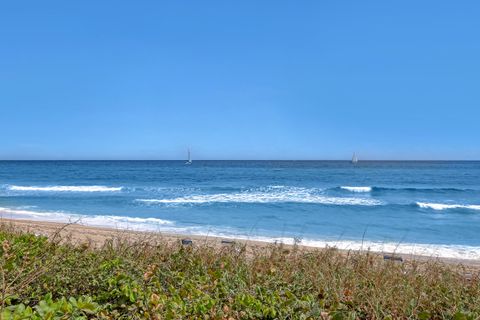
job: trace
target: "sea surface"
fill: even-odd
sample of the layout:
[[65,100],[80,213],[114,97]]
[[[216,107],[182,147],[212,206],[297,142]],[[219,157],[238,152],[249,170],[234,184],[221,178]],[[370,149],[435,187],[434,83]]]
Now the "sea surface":
[[194,161],[192,165],[185,165],[183,161],[0,161],[0,215],[5,218],[12,218],[67,222],[74,221],[88,225],[153,231],[240,238],[273,242],[294,243],[321,247],[334,246],[344,249],[363,249],[466,259],[480,259],[480,162],[393,162],[361,161],[354,165],[346,161]]

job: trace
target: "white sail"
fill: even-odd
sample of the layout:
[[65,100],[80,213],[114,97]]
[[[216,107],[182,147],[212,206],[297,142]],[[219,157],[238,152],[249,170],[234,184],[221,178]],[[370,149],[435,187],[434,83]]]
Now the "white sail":
[[184,163],[187,164],[192,164],[191,155],[190,149],[188,149],[187,153],[188,151],[188,155],[187,159],[188,158],[187,162]]
[[358,162],[358,156],[357,158],[356,153],[354,153],[352,157],[352,163],[354,164]]

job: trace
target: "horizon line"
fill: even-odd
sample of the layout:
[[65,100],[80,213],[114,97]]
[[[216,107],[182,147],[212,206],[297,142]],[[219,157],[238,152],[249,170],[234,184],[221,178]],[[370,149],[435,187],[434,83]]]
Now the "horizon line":
[[[185,161],[185,159],[0,159],[0,162],[13,161]],[[476,160],[468,159],[365,159],[363,160],[358,160],[358,163],[363,162],[480,162],[480,159],[474,159]],[[336,162],[352,162],[348,159],[199,159],[197,160],[193,160],[193,162],[204,161],[280,161],[308,161],[315,162],[313,161]]]

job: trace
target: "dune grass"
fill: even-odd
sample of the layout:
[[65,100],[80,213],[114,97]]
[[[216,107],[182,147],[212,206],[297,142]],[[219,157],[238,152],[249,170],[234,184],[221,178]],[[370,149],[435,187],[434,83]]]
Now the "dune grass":
[[320,319],[478,319],[480,315],[480,280],[477,271],[468,271],[460,266],[450,266],[434,261],[401,263],[383,260],[373,253],[342,252],[332,249],[305,251],[274,245],[256,250],[240,245],[226,245],[214,248],[206,245],[183,246],[179,243],[147,239],[128,240],[121,237],[115,238],[96,248],[88,244],[75,244],[58,235],[50,238],[17,231],[8,225],[0,225],[0,309],[1,319]]

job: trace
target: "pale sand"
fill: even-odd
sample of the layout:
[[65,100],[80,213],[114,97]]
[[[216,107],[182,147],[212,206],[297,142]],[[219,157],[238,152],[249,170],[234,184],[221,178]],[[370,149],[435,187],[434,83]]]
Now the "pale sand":
[[[51,237],[60,232],[61,237],[65,239],[67,238],[74,243],[88,243],[93,246],[101,246],[105,241],[117,238],[121,238],[133,241],[142,240],[146,240],[152,243],[159,242],[179,243],[183,239],[191,239],[194,246],[201,245],[205,245],[217,248],[221,248],[232,244],[222,243],[222,240],[232,241],[236,244],[245,245],[247,251],[255,251],[262,250],[275,244],[265,242],[240,239],[223,239],[219,237],[209,236],[201,236],[174,234],[155,232],[144,232],[110,228],[86,226],[79,224],[69,224],[53,222],[0,218],[0,223],[6,224],[17,230],[45,236]],[[402,255],[396,254],[395,256],[400,257],[405,261],[429,261],[433,260],[452,265],[463,265],[471,269],[480,269],[480,260],[453,259],[449,258],[440,258],[416,255]],[[322,250],[321,248],[298,245],[297,250],[307,251]],[[281,244],[286,249],[293,249],[292,245]],[[377,253],[380,257],[385,253]]]

